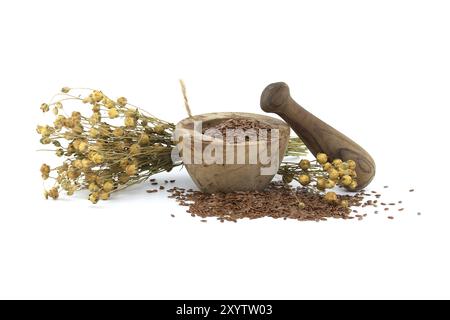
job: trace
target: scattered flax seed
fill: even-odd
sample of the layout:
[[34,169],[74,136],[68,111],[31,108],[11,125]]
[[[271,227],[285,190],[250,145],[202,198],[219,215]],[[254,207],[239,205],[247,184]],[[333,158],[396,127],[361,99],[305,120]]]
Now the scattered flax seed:
[[201,222],[206,223],[208,221],[205,219],[200,220]]
[[415,190],[414,189],[410,189],[409,192],[414,192]]
[[172,216],[170,217],[175,218],[175,215],[173,214],[170,215]]
[[371,191],[371,193],[377,194],[379,192],[375,191]]
[[388,208],[384,208],[385,211],[388,211],[390,209]]
[[403,211],[405,209],[403,208],[399,208],[398,211]]
[[157,189],[150,189],[145,191],[148,193],[154,193],[158,191]]
[[383,202],[379,203],[384,206],[387,204]]
[[394,203],[389,203],[389,205],[393,206],[397,204]]
[[168,182],[168,180],[165,180],[164,183],[167,184]]
[[159,186],[160,191],[161,190],[165,189],[165,187],[161,185],[162,186]]
[[402,201],[398,201],[398,204],[402,204]]
[[375,211],[374,214],[378,214],[378,211]]
[[177,180],[170,180],[170,183],[173,183]]
[[417,215],[420,216],[421,214],[421,212],[418,212]]
[[158,185],[158,183],[156,182],[152,182],[151,185]]
[[384,188],[388,188],[390,187],[386,185],[385,187],[384,185]]
[[393,220],[395,218],[393,216],[389,216],[386,218]]
[[153,182],[157,180],[153,178],[149,180],[151,181],[149,182]]

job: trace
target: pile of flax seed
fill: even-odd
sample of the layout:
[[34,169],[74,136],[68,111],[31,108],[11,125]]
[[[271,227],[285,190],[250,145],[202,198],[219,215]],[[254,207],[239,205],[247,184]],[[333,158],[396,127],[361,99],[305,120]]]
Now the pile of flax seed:
[[[325,202],[322,195],[302,187],[294,187],[278,182],[273,182],[263,191],[244,191],[238,192],[209,194],[198,191],[176,187],[166,190],[170,193],[169,198],[175,199],[179,205],[187,207],[187,212],[194,217],[200,217],[202,222],[207,222],[206,218],[214,218],[222,222],[227,221],[236,222],[241,219],[254,219],[268,217],[279,219],[292,219],[302,221],[325,221],[330,218],[347,220],[354,219],[362,220],[366,217],[367,213],[359,213],[358,209],[363,207],[365,212],[370,208],[374,214],[386,214],[387,219],[394,219],[394,212],[401,213],[404,209],[401,201],[386,203],[382,201],[380,192],[362,190],[355,194],[338,195],[338,200],[336,204],[330,203]],[[342,200],[347,200],[350,205],[346,208],[338,204]],[[415,191],[411,188],[410,192]]]

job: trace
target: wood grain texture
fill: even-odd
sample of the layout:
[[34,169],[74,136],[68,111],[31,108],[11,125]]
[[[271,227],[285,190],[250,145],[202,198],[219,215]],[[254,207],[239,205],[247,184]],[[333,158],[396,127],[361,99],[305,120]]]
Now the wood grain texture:
[[376,169],[375,162],[368,152],[348,137],[315,116],[306,110],[293,100],[290,94],[289,87],[284,82],[277,82],[266,87],[261,96],[261,108],[266,112],[276,113],[287,122],[314,155],[320,152],[326,153],[331,160],[339,158],[345,161],[350,159],[355,161],[357,165],[356,169],[358,186],[357,190],[364,188],[371,182],[375,175]]

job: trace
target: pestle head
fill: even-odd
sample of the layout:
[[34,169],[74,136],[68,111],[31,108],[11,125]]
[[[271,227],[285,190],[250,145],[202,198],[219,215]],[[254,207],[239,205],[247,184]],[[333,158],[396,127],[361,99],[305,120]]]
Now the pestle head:
[[277,113],[281,111],[287,104],[290,99],[290,92],[289,88],[287,84],[283,82],[277,82],[269,85],[265,88],[261,95],[260,105],[263,111],[268,112]]

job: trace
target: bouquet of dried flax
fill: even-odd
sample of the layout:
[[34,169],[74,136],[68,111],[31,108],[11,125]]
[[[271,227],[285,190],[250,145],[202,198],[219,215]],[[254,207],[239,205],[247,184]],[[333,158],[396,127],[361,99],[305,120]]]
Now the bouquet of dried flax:
[[[145,181],[154,174],[164,171],[168,171],[182,163],[172,163],[171,154],[173,146],[172,135],[174,125],[157,118],[139,108],[128,103],[127,99],[123,97],[114,100],[105,95],[102,91],[89,89],[78,89],[65,87],[48,103],[43,103],[40,108],[44,112],[51,112],[56,116],[52,125],[37,125],[37,131],[41,136],[40,142],[45,145],[50,145],[54,148],[44,150],[54,152],[57,156],[62,158],[62,163],[54,168],[44,163],[41,167],[42,178],[53,182],[50,188],[45,191],[45,197],[57,198],[62,190],[66,191],[68,195],[72,195],[76,190],[86,189],[90,191],[89,199],[95,204],[99,199],[104,200],[109,198],[111,193],[119,191],[131,185]],[[71,102],[82,106],[79,110],[88,108],[92,111],[87,115],[75,110],[68,115],[64,105]]]

